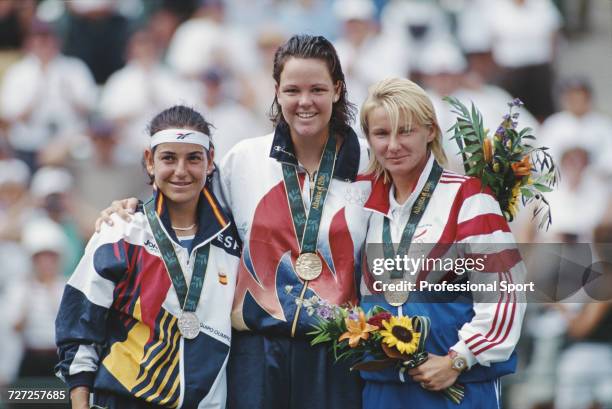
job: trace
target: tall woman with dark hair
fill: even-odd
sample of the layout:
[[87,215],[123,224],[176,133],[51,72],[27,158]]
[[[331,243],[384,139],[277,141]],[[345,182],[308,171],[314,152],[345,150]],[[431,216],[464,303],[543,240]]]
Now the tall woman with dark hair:
[[314,321],[303,306],[314,295],[336,304],[357,303],[357,278],[367,221],[362,205],[370,190],[370,182],[357,177],[367,166],[368,157],[365,144],[360,143],[350,124],[354,116],[354,106],[347,101],[344,75],[334,48],[324,37],[293,36],[276,51],[273,74],[276,84],[276,93],[271,114],[276,128],[273,134],[242,141],[228,153],[221,165],[221,179],[224,196],[232,212],[244,244],[232,314],[232,322],[235,330],[229,365],[229,408],[305,408],[361,408],[361,387],[357,374],[349,372],[348,367],[334,363],[325,347],[311,347],[306,335]]

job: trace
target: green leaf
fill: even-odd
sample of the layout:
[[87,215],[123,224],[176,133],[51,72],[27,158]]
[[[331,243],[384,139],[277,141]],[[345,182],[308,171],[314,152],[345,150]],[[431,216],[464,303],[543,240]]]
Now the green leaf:
[[520,190],[522,195],[527,198],[535,197],[534,196],[534,194],[527,188],[523,188],[523,186]]
[[533,186],[541,192],[550,192],[554,189],[549,188],[549,187],[539,183],[534,183]]
[[483,160],[483,153],[479,152],[471,155],[469,159],[470,161],[474,161],[478,162],[482,160]]
[[474,153],[482,150],[482,146],[478,144],[471,144],[473,145],[466,146],[465,151],[466,152],[470,153]]

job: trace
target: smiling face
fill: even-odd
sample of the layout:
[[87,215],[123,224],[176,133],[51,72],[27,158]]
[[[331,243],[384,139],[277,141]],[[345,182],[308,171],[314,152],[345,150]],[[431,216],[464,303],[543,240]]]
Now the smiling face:
[[177,204],[187,204],[193,201],[197,202],[200,192],[206,183],[206,175],[211,173],[213,169],[212,152],[209,159],[206,151],[201,145],[184,143],[163,143],[158,145],[153,154],[149,149],[145,153],[145,158],[149,174],[153,175],[155,184],[168,200]]
[[324,140],[327,136],[333,103],[337,102],[339,98],[339,85],[333,83],[328,67],[323,60],[311,58],[307,59],[297,58],[289,58],[285,63],[280,76],[280,80],[276,87],[276,95],[278,102],[281,107],[283,116],[290,128],[292,138],[311,138]]
[[401,113],[398,118],[398,125],[394,126],[386,110],[382,107],[376,107],[368,113],[367,120],[369,130],[368,139],[373,153],[378,161],[393,179],[410,177],[423,168],[427,160],[427,146],[435,137],[435,133],[432,127],[418,124],[414,122],[410,123],[405,114]]

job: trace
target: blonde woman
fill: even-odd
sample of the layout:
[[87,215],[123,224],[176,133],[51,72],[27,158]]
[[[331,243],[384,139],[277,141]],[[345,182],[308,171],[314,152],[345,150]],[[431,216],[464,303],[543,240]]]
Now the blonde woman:
[[[368,248],[368,266],[372,266],[372,249],[379,245],[399,243],[399,251],[422,251],[427,248],[426,257],[458,258],[477,254],[485,243],[513,243],[514,239],[495,199],[488,190],[483,190],[479,179],[464,176],[443,169],[446,158],[441,145],[441,133],[431,100],[419,86],[407,79],[388,79],[373,85],[362,107],[360,121],[371,150],[370,172],[375,178],[373,190],[364,207],[371,213],[366,241]],[[499,408],[499,377],[514,371],[516,364],[515,345],[519,338],[524,308],[513,296],[497,294],[487,303],[465,294],[467,301],[451,302],[441,294],[431,292],[381,291],[382,277],[366,270],[361,280],[362,305],[367,311],[376,305],[382,306],[394,315],[427,316],[431,318],[431,330],[425,345],[429,355],[427,362],[413,369],[390,369],[380,372],[361,372],[366,382],[363,395],[363,408]],[[430,271],[419,269],[392,279],[416,283],[425,282],[430,283],[499,280],[511,280],[521,273],[523,265],[520,259],[511,259],[500,270],[490,274],[455,271]],[[465,399],[457,406],[438,392],[456,383],[465,385]],[[410,342],[402,328],[393,329],[393,333],[399,341]],[[465,253],[457,253],[458,245],[463,245]],[[491,271],[493,266],[486,265],[484,270]]]

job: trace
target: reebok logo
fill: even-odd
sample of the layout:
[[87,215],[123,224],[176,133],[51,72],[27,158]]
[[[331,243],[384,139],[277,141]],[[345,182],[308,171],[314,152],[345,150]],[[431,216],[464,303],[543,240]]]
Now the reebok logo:
[[181,140],[186,138],[188,136],[193,134],[193,132],[189,132],[185,133],[177,133],[177,135],[176,139],[177,139]]

